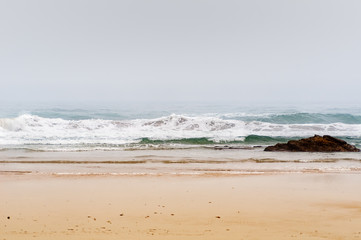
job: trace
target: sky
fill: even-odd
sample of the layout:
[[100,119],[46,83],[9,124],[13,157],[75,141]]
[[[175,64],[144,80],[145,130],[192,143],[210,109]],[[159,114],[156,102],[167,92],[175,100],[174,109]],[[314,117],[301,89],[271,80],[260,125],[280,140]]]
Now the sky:
[[0,99],[1,103],[22,102],[50,102],[54,101],[79,102],[83,101],[100,102],[199,101],[250,102],[267,103],[294,102],[303,103],[322,102],[333,104],[340,102],[361,103],[361,0],[219,0],[51,0],[0,0]]

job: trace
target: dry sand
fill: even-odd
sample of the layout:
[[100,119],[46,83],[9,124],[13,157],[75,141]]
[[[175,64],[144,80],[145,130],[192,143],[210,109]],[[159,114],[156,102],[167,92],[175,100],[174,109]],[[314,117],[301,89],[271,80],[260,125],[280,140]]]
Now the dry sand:
[[87,176],[65,177],[1,174],[0,179],[0,240],[31,239],[130,239],[223,239],[279,239],[361,239],[361,174],[294,174],[226,177],[222,176],[196,177],[155,177],[148,176],[126,177],[91,177]]

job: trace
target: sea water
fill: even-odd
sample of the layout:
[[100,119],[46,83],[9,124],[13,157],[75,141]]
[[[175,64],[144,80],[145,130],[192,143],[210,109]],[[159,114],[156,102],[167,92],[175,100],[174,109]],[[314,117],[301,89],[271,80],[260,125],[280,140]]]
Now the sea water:
[[[0,157],[3,171],[22,170],[27,169],[31,172],[48,172],[38,170],[42,167],[49,170],[48,164],[57,164],[57,171],[51,173],[87,173],[140,174],[153,172],[157,174],[190,173],[224,173],[231,174],[273,172],[302,172],[306,171],[333,172],[360,172],[361,153],[267,153],[262,150],[267,146],[280,142],[317,135],[331,135],[342,139],[361,148],[361,108],[354,106],[331,107],[322,105],[291,105],[275,106],[255,105],[184,103],[82,104],[1,104],[0,109]],[[83,164],[75,170],[74,162]]]

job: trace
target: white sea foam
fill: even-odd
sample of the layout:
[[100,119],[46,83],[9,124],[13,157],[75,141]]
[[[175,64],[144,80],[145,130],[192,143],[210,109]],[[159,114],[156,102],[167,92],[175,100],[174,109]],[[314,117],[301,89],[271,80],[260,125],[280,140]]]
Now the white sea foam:
[[314,134],[354,137],[359,138],[361,135],[361,124],[346,124],[342,123],[322,124],[278,124],[255,121],[226,120],[216,117],[175,115],[175,114],[164,117],[152,119],[118,120],[88,119],[90,120],[66,120],[58,118],[45,118],[34,115],[25,114],[16,118],[10,119],[0,119],[0,145],[7,145],[38,144],[60,144],[64,145],[81,144],[122,144],[137,143],[143,138],[148,138],[154,140],[164,140],[194,138],[206,138],[216,141],[226,141],[243,140],[246,136],[253,135],[268,136],[272,137],[281,136],[281,137],[310,136]]

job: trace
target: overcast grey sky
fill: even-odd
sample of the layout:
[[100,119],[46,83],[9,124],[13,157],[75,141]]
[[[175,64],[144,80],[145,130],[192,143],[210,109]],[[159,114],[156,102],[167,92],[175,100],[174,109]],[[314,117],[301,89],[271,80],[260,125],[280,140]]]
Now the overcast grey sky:
[[361,102],[361,0],[236,0],[117,0],[0,0],[0,98],[1,102],[24,101],[112,101],[116,102],[133,101],[200,101],[273,102],[288,101],[303,102],[322,101]]

